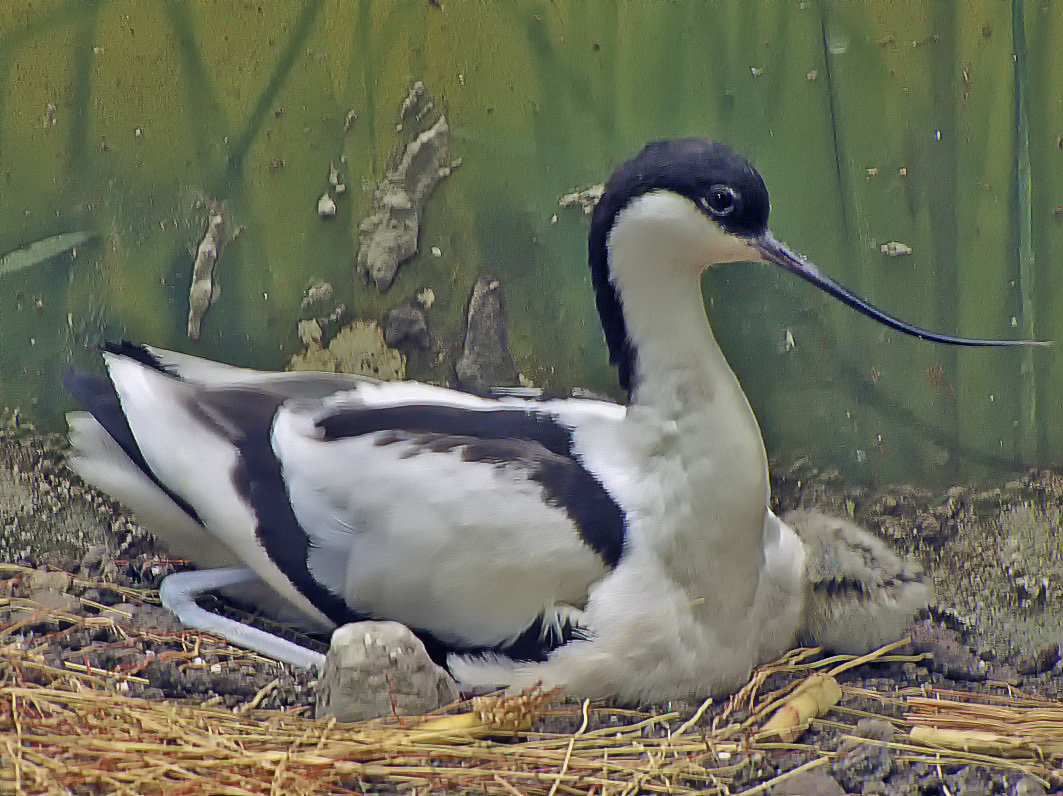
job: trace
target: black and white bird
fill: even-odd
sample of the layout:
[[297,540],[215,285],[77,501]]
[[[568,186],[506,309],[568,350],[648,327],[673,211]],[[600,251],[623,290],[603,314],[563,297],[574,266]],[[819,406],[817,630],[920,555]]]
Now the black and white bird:
[[67,385],[88,410],[69,416],[73,468],[128,506],[172,551],[202,568],[230,568],[202,575],[213,587],[251,579],[271,596],[263,603],[318,631],[366,618],[397,620],[412,629],[463,685],[564,686],[571,694],[639,701],[725,693],[740,687],[755,666],[782,652],[805,632],[811,609],[816,630],[841,648],[866,649],[900,628],[927,599],[927,587],[896,560],[846,597],[859,619],[808,602],[834,592],[807,588],[810,577],[846,583],[823,567],[847,557],[823,552],[823,544],[862,545],[858,530],[819,533],[814,571],[806,571],[806,550],[799,535],[770,511],[766,455],[757,421],[706,320],[699,279],[705,268],[732,261],[773,262],[891,328],[925,339],[964,345],[1010,345],[1022,342],[973,340],[928,333],[885,314],[836,283],[770,236],[768,191],[756,170],[724,144],[701,139],[654,142],[614,174],[593,214],[589,242],[591,277],[610,355],[629,398],[626,404],[577,399],[484,398],[430,385],[332,374],[267,373],[237,368],[147,346],[108,346],[105,377],[70,373]]

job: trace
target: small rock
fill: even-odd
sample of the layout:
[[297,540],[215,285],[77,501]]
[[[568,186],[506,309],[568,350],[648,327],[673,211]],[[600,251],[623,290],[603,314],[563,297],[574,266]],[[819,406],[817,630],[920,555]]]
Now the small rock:
[[213,672],[214,676],[210,685],[211,690],[220,694],[233,695],[245,698],[253,697],[258,690],[254,682],[245,677],[233,673],[223,672]]
[[993,792],[993,784],[991,778],[984,769],[971,766],[964,766],[954,773],[945,777],[945,782],[949,792],[966,796],[990,796]]
[[971,507],[973,512],[976,517],[989,517],[998,514],[1002,508],[1003,504],[1003,493],[998,489],[990,489],[973,495],[971,499]]
[[316,695],[316,716],[320,718],[333,715],[341,721],[359,721],[393,714],[416,715],[434,710],[457,699],[459,695],[457,686],[447,673],[430,659],[421,641],[405,626],[395,622],[360,622],[342,626],[334,632]]
[[180,622],[175,615],[162,606],[129,604],[124,604],[120,606],[113,606],[113,608],[131,609],[132,615],[128,621],[134,628],[151,631],[172,632],[187,630]]
[[1022,677],[1014,667],[1006,663],[996,663],[990,665],[989,671],[987,675],[988,678],[1014,687],[1020,687],[1022,684]]
[[853,739],[846,739],[839,747],[837,754],[832,764],[832,773],[848,793],[861,793],[866,782],[870,780],[884,781],[893,769],[892,752],[888,747],[875,744],[863,743]]
[[111,589],[98,588],[89,588],[84,591],[83,596],[86,600],[107,607],[112,606],[121,602],[122,598],[118,593]]
[[1060,650],[1058,644],[1051,644],[1044,647],[1034,654],[1019,661],[1016,665],[1017,672],[1024,675],[1035,675],[1050,671],[1060,659]]
[[921,513],[916,520],[916,526],[920,539],[923,544],[941,544],[946,540],[948,535],[946,524],[938,517],[931,513]]
[[886,515],[896,515],[901,513],[902,505],[894,495],[884,495],[879,504],[875,509],[875,512]]
[[953,679],[971,681],[981,681],[986,679],[988,667],[963,641],[957,632],[931,621],[917,622],[911,629],[912,646],[915,651],[921,653],[930,653],[932,660],[931,669]]
[[853,734],[859,737],[874,740],[885,742],[889,742],[894,740],[895,732],[895,728],[889,721],[879,718],[865,718],[859,720],[854,729]]
[[1011,796],[1045,796],[1047,792],[1046,788],[1035,778],[1029,776],[1025,776],[1017,781],[1010,792]]
[[126,602],[121,602],[119,597],[118,601],[113,600],[109,603],[104,603],[112,614],[118,614],[131,617],[137,613],[141,609],[142,605]]
[[812,770],[799,773],[785,780],[772,788],[772,796],[845,796],[845,791],[834,778],[821,771]]
[[28,599],[49,610],[68,612],[74,612],[80,607],[80,601],[75,597],[65,592],[50,588],[42,588],[31,591]]
[[45,590],[52,590],[64,592],[70,587],[71,577],[67,572],[35,570],[27,574],[24,583],[28,591]]
[[96,544],[89,547],[82,558],[79,567],[80,572],[84,573],[93,572],[98,572],[104,568],[108,559],[110,558],[107,545],[103,544]]

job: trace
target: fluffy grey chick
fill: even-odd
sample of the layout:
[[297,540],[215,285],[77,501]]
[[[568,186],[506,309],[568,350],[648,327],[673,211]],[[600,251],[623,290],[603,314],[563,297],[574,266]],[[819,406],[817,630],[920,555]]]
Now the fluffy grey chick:
[[788,513],[782,518],[800,537],[806,549],[803,621],[799,636],[802,643],[813,643],[841,653],[862,654],[902,637],[907,626],[918,612],[927,607],[933,591],[918,565],[900,558],[882,541],[847,519],[828,515],[814,509],[798,509]]

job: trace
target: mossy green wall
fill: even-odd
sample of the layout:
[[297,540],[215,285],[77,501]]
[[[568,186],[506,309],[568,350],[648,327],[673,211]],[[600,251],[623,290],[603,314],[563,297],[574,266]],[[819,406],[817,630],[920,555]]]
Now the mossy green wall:
[[[99,340],[126,337],[258,367],[280,367],[294,350],[302,295],[310,279],[326,279],[357,317],[373,319],[427,285],[437,296],[428,318],[441,350],[410,356],[409,375],[443,382],[451,378],[471,286],[483,270],[500,278],[508,302],[510,347],[524,376],[547,389],[615,389],[593,310],[585,264],[586,218],[556,205],[559,195],[599,181],[650,138],[705,134],[731,143],[758,165],[772,191],[774,232],[870,300],[920,325],[973,336],[1063,338],[1063,3],[1057,1],[879,2],[815,1],[566,2],[305,0],[286,4],[201,0],[9,0],[0,7],[0,254],[60,232],[91,230],[96,241],[32,268],[0,275],[0,401],[54,426],[69,403],[55,382],[70,361],[85,364]],[[1063,461],[1063,362],[1055,351],[957,351],[897,337],[780,274],[735,264],[705,277],[705,292],[714,326],[752,400],[773,453],[841,467],[856,481],[942,483]],[[358,222],[371,208],[370,191],[402,137],[396,130],[398,106],[418,78],[447,113],[460,169],[441,183],[427,206],[419,254],[382,295],[353,276]],[[216,274],[221,293],[194,344],[184,335],[193,252],[215,201],[242,232],[225,250]],[[349,187],[330,222],[315,214],[332,162]],[[908,256],[886,257],[879,247],[892,240],[912,247]],[[343,121],[352,109],[359,117],[348,132]]]

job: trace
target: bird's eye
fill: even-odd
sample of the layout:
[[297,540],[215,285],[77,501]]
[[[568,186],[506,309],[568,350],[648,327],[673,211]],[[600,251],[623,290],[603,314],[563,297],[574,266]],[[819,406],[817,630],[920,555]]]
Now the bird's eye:
[[706,194],[701,197],[701,204],[703,208],[715,216],[720,217],[728,215],[735,210],[737,199],[734,189],[725,185],[713,185]]

